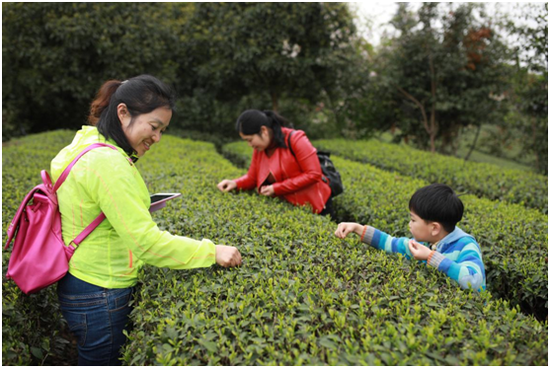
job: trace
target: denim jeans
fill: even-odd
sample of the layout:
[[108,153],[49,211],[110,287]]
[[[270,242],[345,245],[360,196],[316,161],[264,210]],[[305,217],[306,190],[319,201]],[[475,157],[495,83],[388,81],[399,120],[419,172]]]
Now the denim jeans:
[[78,349],[78,365],[121,365],[119,348],[127,341],[123,331],[127,326],[131,310],[130,303],[134,288],[112,289],[103,288],[83,281],[67,273],[67,275],[58,282],[58,296],[62,314],[68,324],[70,330],[77,339]]

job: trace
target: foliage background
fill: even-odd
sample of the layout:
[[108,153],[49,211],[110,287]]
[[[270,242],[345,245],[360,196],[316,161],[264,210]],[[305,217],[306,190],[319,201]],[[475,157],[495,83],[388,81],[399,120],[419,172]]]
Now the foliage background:
[[[510,20],[492,19],[479,3],[426,3],[414,11],[403,2],[391,22],[399,32],[375,47],[357,33],[355,12],[345,3],[2,3],[3,86],[2,131],[3,141],[25,134],[63,128],[76,129],[85,122],[89,104],[100,85],[109,78],[122,80],[143,73],[152,74],[173,85],[178,94],[178,109],[170,127],[176,134],[214,142],[219,149],[222,144],[238,138],[234,131],[234,120],[244,109],[253,108],[276,110],[313,139],[339,137],[363,140],[391,130],[391,141],[402,141],[420,148],[470,158],[472,148],[525,163],[542,173],[547,173],[547,10],[539,8],[533,27],[519,26]],[[511,33],[523,39],[519,47],[510,46],[503,35]]]

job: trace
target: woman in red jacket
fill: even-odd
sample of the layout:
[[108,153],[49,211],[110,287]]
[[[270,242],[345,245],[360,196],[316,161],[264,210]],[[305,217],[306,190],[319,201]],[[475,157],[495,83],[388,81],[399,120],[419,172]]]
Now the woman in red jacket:
[[[310,207],[313,212],[334,217],[330,187],[323,179],[323,175],[316,151],[303,131],[289,129],[284,127],[286,120],[274,112],[270,111],[248,110],[241,114],[236,123],[236,128],[240,135],[254,150],[251,163],[246,175],[234,180],[223,179],[217,186],[219,190],[226,192],[236,189],[249,190],[255,188],[260,195],[281,197],[295,205],[305,205]],[[288,147],[288,139],[291,132],[290,143],[293,153]]]

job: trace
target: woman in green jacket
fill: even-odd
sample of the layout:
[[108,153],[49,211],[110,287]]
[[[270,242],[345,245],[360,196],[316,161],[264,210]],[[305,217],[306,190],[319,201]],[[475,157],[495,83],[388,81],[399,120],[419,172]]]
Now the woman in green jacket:
[[152,76],[142,75],[122,82],[114,80],[108,81],[102,86],[92,104],[89,120],[92,126],[83,126],[70,145],[62,149],[51,163],[52,180],[57,180],[66,166],[87,146],[100,142],[115,146],[117,151],[107,147],[91,150],[77,162],[64,183],[57,192],[64,239],[66,245],[102,212],[107,217],[80,245],[69,262],[69,272],[58,284],[58,294],[62,313],[78,342],[79,365],[119,365],[119,349],[125,342],[123,331],[126,327],[131,309],[129,305],[139,269],[143,264],[179,269],[207,267],[216,263],[226,268],[241,265],[241,255],[235,247],[214,244],[208,238],[200,241],[181,236],[176,236],[160,230],[149,213],[150,197],[146,186],[134,163],[160,140],[171,119],[175,100],[173,92],[169,87]]

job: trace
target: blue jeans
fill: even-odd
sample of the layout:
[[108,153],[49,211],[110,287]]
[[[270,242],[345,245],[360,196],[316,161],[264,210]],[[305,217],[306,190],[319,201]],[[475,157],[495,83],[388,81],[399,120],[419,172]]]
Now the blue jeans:
[[78,347],[78,365],[121,365],[120,356],[120,348],[127,341],[123,331],[127,326],[131,310],[130,303],[134,288],[110,289],[97,286],[81,280],[68,273],[58,283],[58,295],[61,311],[71,331],[77,339]]

